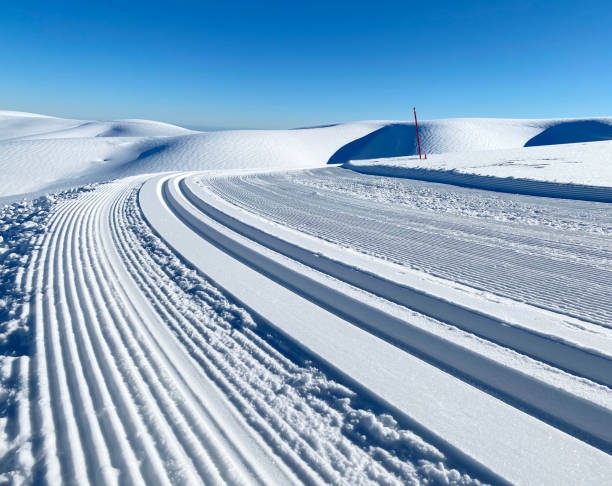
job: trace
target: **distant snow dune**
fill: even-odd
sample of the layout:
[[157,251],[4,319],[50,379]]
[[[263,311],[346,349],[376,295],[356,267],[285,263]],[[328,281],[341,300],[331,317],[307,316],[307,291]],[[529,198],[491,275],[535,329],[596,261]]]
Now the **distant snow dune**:
[[[589,119],[544,119],[540,120],[518,119],[449,119],[424,121],[418,125],[422,153],[433,153],[462,152],[584,142],[612,140],[612,118],[591,118]],[[388,124],[342,147],[330,158],[329,163],[343,163],[353,160],[406,156],[418,154],[417,137],[414,123],[397,122]]]
[[[352,160],[411,155],[417,153],[414,123],[386,121],[365,121],[291,130],[241,130],[210,132],[197,132],[165,123],[143,120],[91,121],[64,119],[20,112],[0,111],[0,202],[7,202],[28,195],[32,196],[77,185],[136,174],[183,170],[206,170],[260,168],[309,168]],[[422,150],[428,153],[457,152],[612,139],[612,117],[574,120],[452,119],[424,121],[419,125]]]

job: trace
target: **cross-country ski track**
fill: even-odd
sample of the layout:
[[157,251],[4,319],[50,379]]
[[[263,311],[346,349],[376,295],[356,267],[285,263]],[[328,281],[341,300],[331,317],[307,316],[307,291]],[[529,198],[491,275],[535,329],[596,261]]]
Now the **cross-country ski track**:
[[[609,224],[604,203],[574,201],[567,214],[556,213],[555,200],[525,196],[494,196],[505,212],[517,205],[532,205],[540,215],[558,215],[554,229],[484,217],[481,225],[462,224],[461,215],[442,216],[403,205],[362,199],[329,187],[345,176],[344,188],[381,179],[337,168],[307,171],[220,173],[183,173],[125,178],[77,192],[55,203],[19,284],[33,300],[23,309],[31,323],[33,353],[14,360],[12,374],[20,385],[2,466],[18,482],[41,484],[480,484],[610,484],[612,467],[612,318]],[[579,218],[571,214],[590,215],[580,239],[569,229]],[[451,188],[452,198],[470,197],[470,189]],[[420,182],[434,192],[439,185]]]

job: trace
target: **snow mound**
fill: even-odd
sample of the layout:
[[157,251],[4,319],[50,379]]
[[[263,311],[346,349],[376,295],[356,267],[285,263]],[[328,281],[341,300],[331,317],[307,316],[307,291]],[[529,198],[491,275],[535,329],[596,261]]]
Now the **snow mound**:
[[[533,146],[607,140],[612,139],[612,118],[566,119],[544,119],[540,120],[516,119],[449,119],[424,121],[418,125],[422,152],[427,153],[467,152],[481,150],[493,150],[526,146]],[[361,160],[386,157],[394,157],[414,155],[418,153],[415,123],[390,122],[379,129],[342,147],[330,158],[329,163],[344,163],[350,160]]]
[[359,122],[332,126],[293,130],[249,130],[206,132],[186,137],[174,137],[158,141],[148,141],[142,145],[142,151],[137,158],[124,164],[120,170],[127,175],[174,170],[236,169],[247,168],[302,168],[323,166],[329,158],[339,147],[381,126],[375,122]]
[[35,114],[10,111],[0,111],[0,140],[4,140],[22,137],[33,136],[38,136],[46,133],[73,128],[78,126],[84,122],[76,120],[58,118]]
[[0,140],[21,139],[79,138],[104,137],[138,137],[161,136],[173,136],[191,134],[198,132],[162,122],[132,119],[109,121],[91,121],[56,118],[43,115],[6,111],[0,111]]
[[[212,132],[198,132],[159,122],[135,119],[108,121],[72,120],[0,110],[0,202],[11,202],[26,194],[30,197],[79,185],[131,175],[172,171],[272,168],[309,168],[353,160],[416,154],[416,139],[413,123],[387,121],[366,121],[287,130],[239,130]],[[460,152],[522,147],[527,144],[558,143],[580,140],[600,140],[612,137],[612,117],[574,120],[453,119],[425,121],[419,126],[422,149],[428,153]]]
[[408,178],[504,192],[605,202],[612,202],[612,141],[538,146],[510,149],[481,151],[466,153],[433,154],[421,160],[413,156],[348,162],[342,167],[369,174]]
[[535,146],[595,141],[612,140],[612,119],[592,119],[588,120],[575,120],[565,121],[552,125],[528,141],[524,146]]
[[[12,135],[21,131],[21,136],[0,141],[0,170],[4,177],[0,178],[0,202],[10,202],[22,195],[34,196],[75,186],[129,175],[180,170],[206,170],[256,168],[295,168],[323,166],[339,147],[380,127],[381,123],[371,122],[351,123],[327,127],[296,130],[253,130],[210,132],[195,132],[161,123],[138,120],[126,120],[115,122],[92,122],[64,121],[64,128],[52,118],[41,121],[34,115],[34,128],[28,126],[25,117],[16,116],[20,121],[19,129],[12,130]],[[13,126],[10,115],[0,119],[0,134],[5,123]],[[41,134],[33,135],[37,130],[48,130]]]

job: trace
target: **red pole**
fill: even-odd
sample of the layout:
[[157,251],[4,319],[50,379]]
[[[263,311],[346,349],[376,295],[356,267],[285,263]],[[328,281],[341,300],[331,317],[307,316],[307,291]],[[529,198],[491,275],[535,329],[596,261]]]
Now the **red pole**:
[[419,159],[421,159],[421,152],[419,135],[418,128],[418,123],[417,118],[416,109],[414,106],[413,111],[414,109],[414,114],[416,130],[418,147],[419,155]]

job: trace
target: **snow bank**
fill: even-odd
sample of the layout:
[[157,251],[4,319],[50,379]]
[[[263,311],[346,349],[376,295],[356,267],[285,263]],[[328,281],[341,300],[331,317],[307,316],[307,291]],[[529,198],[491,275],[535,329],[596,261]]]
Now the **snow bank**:
[[[612,118],[566,119],[475,119],[449,119],[425,121],[419,123],[419,132],[422,151],[427,154],[436,153],[461,152],[510,148],[607,140],[612,139]],[[415,127],[414,123],[388,123],[379,129],[341,148],[330,158],[329,163],[342,163],[353,160],[416,155],[418,151]]]
[[608,202],[612,202],[612,140],[592,143],[581,143],[462,153],[433,154],[422,160],[415,156],[347,162],[343,167],[363,173],[415,179],[506,192],[552,197]]
[[0,208],[0,357],[7,356],[19,356],[29,354],[30,341],[27,304],[30,298],[25,279],[25,274],[35,248],[37,238],[44,230],[51,209],[56,197],[50,196],[31,201],[16,203]]

